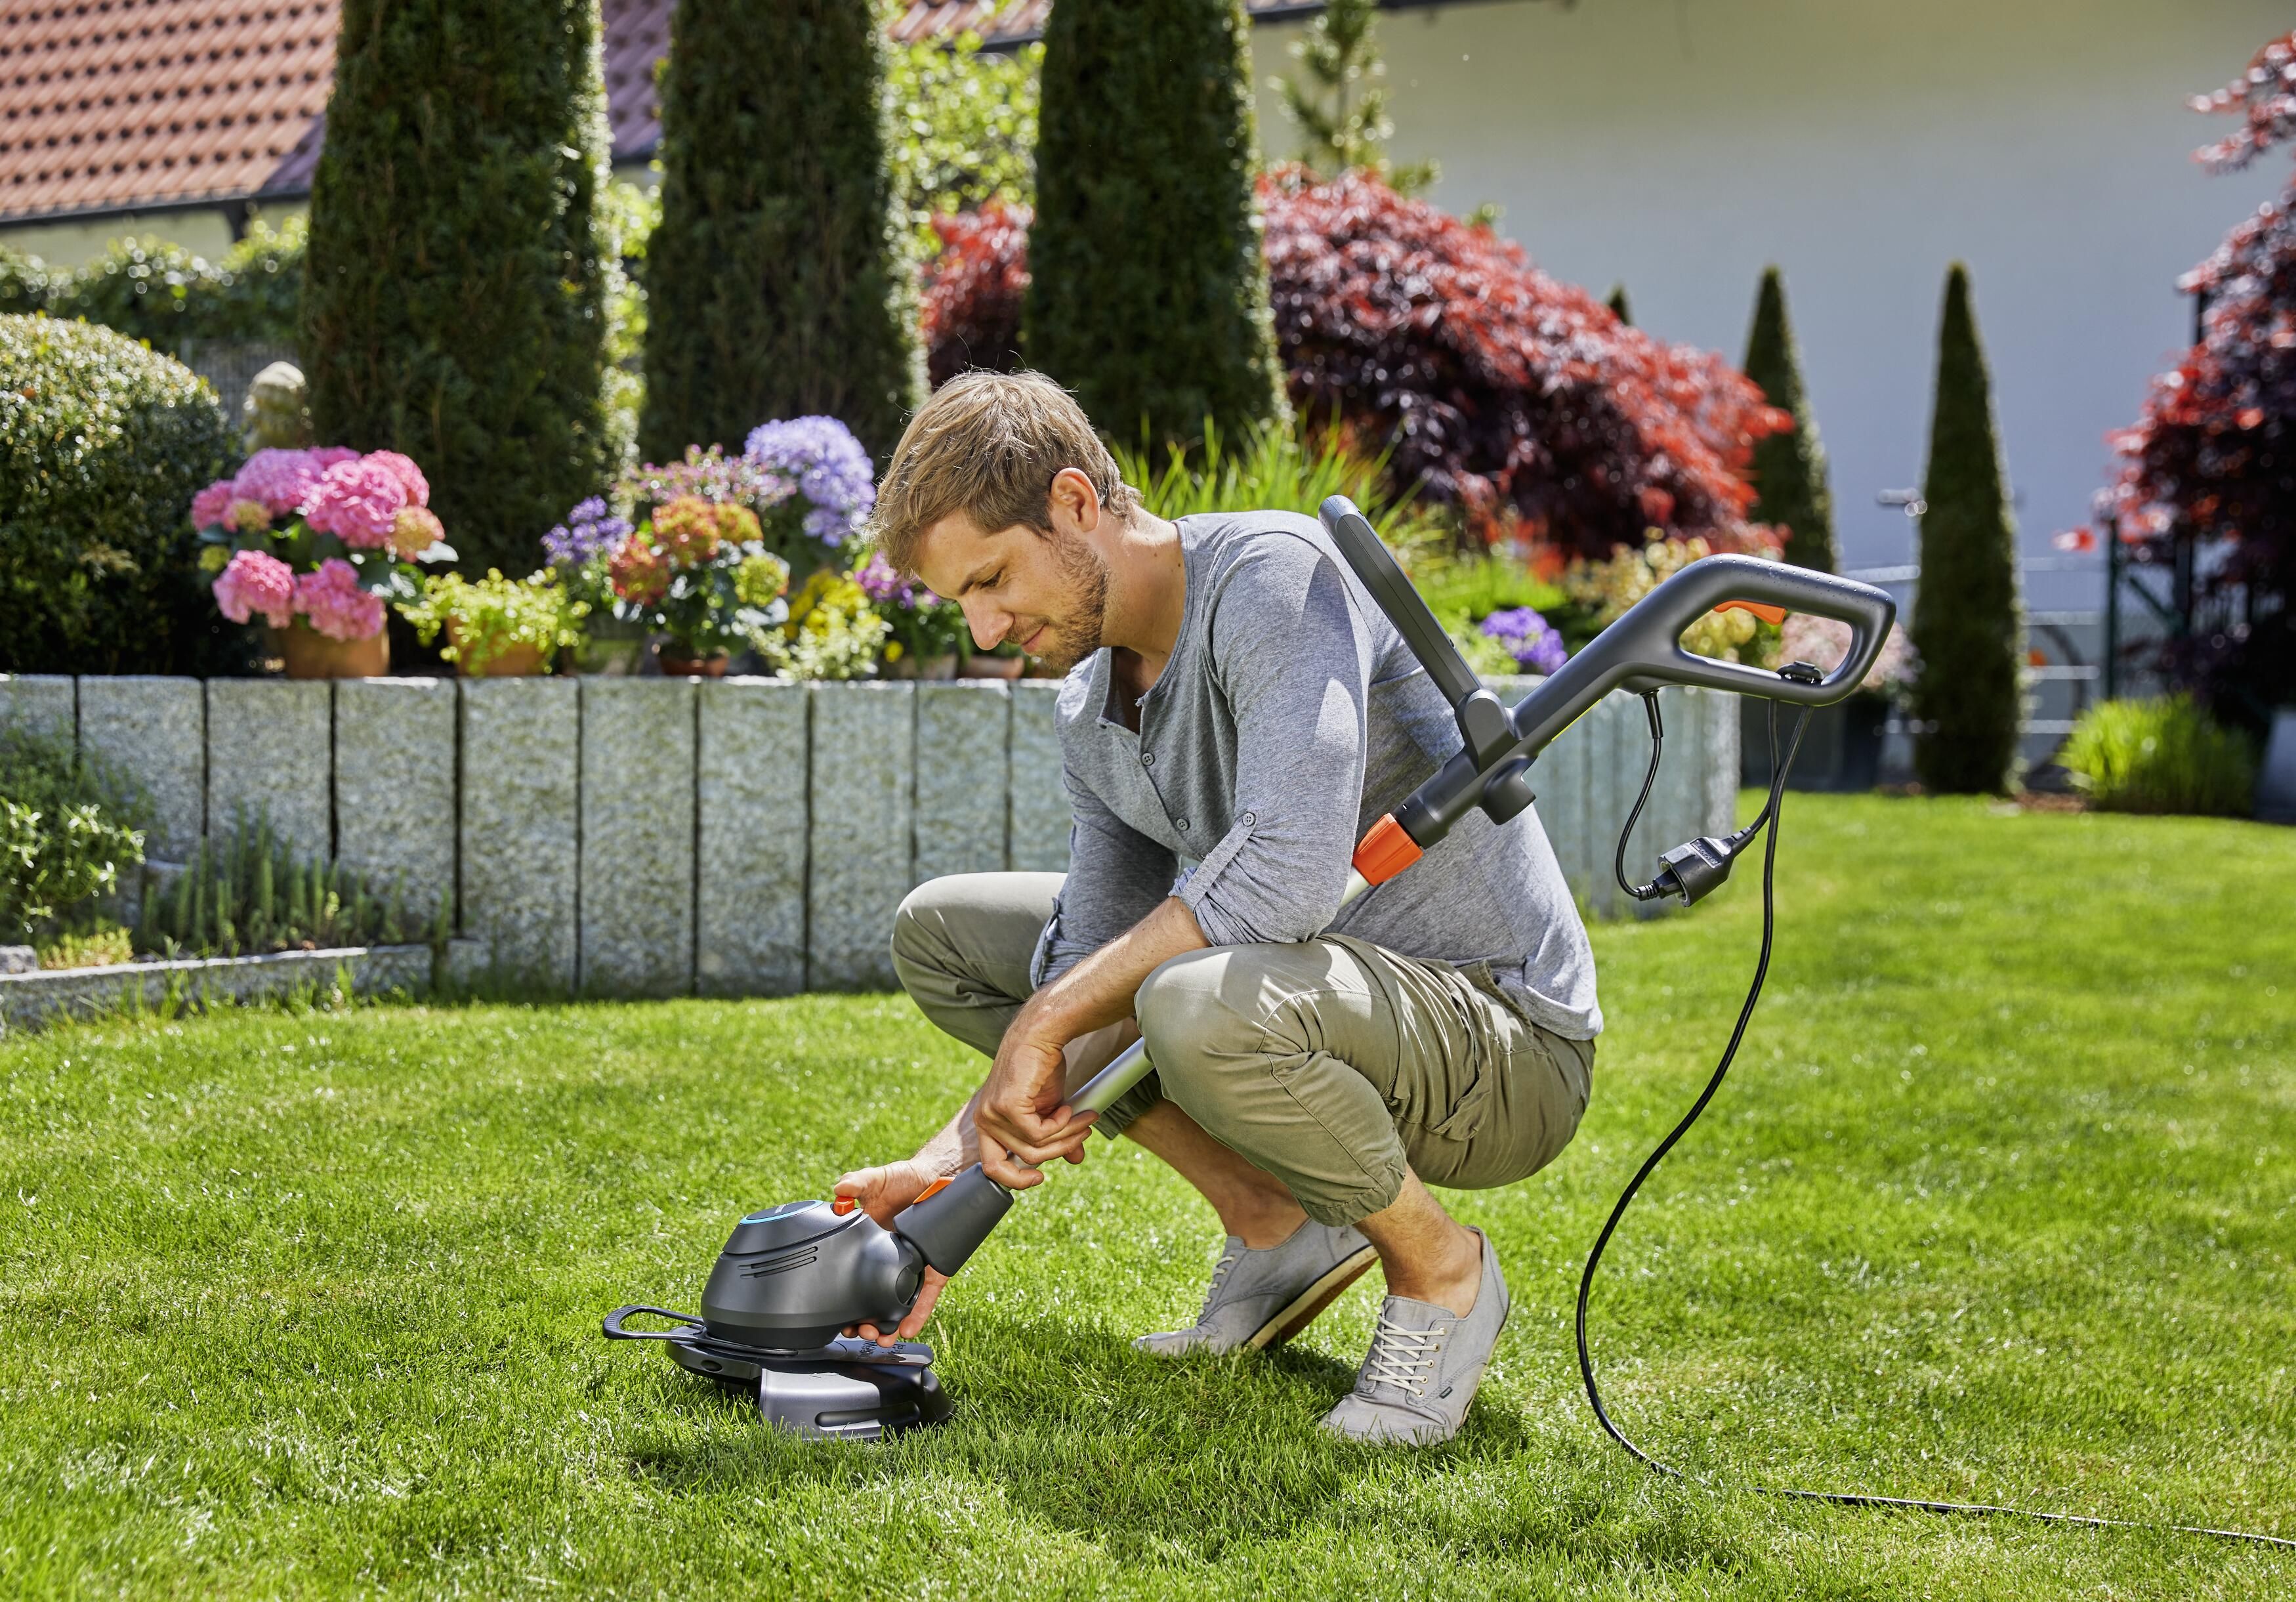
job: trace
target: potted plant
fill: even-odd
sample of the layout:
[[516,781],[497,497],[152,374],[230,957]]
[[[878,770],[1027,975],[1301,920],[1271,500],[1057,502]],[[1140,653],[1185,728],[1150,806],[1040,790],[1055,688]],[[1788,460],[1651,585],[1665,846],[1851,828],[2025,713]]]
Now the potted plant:
[[856,576],[825,568],[816,572],[790,601],[788,619],[782,628],[763,633],[755,643],[762,659],[782,677],[801,680],[844,680],[873,677],[890,634],[890,625],[873,607]]
[[218,609],[234,623],[262,616],[291,678],[376,677],[389,670],[385,602],[412,600],[421,587],[417,565],[454,561],[439,519],[428,508],[429,486],[418,465],[400,453],[328,447],[307,450],[274,448],[258,450],[232,479],[216,481],[193,497],[191,512]]
[[549,671],[562,651],[579,645],[588,605],[569,595],[557,572],[546,570],[521,581],[507,580],[498,570],[489,570],[485,579],[474,582],[451,573],[428,580],[415,599],[401,604],[398,610],[413,624],[422,645],[430,645],[443,628],[449,643],[440,653],[464,677],[530,676]]
[[[751,432],[741,456],[695,447],[678,464],[641,465],[576,506],[543,540],[551,561],[565,576],[569,591],[591,604],[589,670],[627,670],[644,635],[664,636],[659,657],[664,672],[722,675],[734,653],[748,645],[771,661],[790,660],[791,610],[782,599],[792,574],[841,577],[873,498],[873,468],[867,454],[843,424],[824,415],[767,423]],[[839,661],[849,652],[855,635],[850,626],[836,633]]]
[[881,656],[888,674],[897,678],[946,679],[956,677],[962,651],[971,637],[961,609],[920,584],[903,578],[875,552],[851,576],[887,628],[889,636]]

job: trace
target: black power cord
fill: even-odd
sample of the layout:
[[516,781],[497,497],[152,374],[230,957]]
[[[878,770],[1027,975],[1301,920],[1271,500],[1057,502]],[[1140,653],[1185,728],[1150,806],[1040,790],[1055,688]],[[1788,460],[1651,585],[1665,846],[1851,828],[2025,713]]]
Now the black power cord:
[[[1597,1420],[1608,1435],[1638,1462],[1668,1478],[1686,1479],[1685,1475],[1642,1449],[1612,1420],[1600,1395],[1587,1339],[1587,1311],[1593,1281],[1606,1248],[1642,1186],[1701,1116],[1720,1089],[1745,1035],[1763,987],[1773,950],[1775,923],[1774,875],[1779,818],[1786,778],[1808,719],[1805,707],[1795,722],[1784,762],[1777,760],[1777,702],[1769,702],[1767,728],[1773,776],[1766,806],[1755,821],[1728,838],[1727,846],[1720,874],[1757,832],[1767,826],[1762,877],[1762,932],[1757,967],[1734,1029],[1712,1074],[1693,1105],[1646,1158],[1620,1195],[1589,1254],[1579,1283],[1576,1311],[1577,1351],[1584,1389]],[[2163,1530],[2296,1549],[2296,1540],[2250,1531],[2107,1518],[1988,1504],[1972,1504],[1759,1485],[1753,1488],[1765,1494],[1844,1506],[1962,1515],[2011,1516],[2055,1524],[2102,1528]],[[1644,696],[1653,743],[1653,757],[1640,795],[1620,836],[1614,870],[1623,891],[1640,900],[1668,893],[1664,873],[1650,885],[1636,888],[1626,878],[1624,859],[1628,839],[1650,794],[1658,770],[1662,729],[1655,693]]]

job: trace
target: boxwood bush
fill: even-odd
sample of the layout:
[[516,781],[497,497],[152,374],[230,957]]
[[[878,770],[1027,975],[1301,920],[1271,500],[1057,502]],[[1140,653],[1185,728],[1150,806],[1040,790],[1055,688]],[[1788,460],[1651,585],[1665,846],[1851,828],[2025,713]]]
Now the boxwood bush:
[[108,328],[37,315],[0,315],[0,672],[212,672],[230,666],[241,630],[221,627],[199,572],[188,508],[193,494],[234,465],[234,439],[214,392],[187,368]]

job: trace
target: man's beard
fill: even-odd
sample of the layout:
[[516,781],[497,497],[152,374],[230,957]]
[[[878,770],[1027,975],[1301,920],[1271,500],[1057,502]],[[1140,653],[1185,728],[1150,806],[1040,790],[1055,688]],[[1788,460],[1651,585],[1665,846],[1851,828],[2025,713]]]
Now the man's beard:
[[1101,647],[1110,576],[1105,563],[1082,538],[1055,532],[1051,535],[1057,569],[1069,591],[1067,617],[1046,620],[1046,639],[1035,654],[1049,670],[1064,675]]

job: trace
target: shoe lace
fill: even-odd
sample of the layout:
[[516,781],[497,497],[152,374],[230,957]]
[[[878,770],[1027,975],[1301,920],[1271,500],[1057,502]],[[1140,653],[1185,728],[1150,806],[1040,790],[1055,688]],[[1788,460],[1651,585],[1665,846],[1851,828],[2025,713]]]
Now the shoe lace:
[[1215,1265],[1199,1319],[1200,1324],[1208,1320],[1218,1302],[1224,1281],[1241,1255],[1238,1252],[1227,1251],[1223,1253]]
[[1382,1314],[1361,1376],[1362,1384],[1390,1385],[1414,1398],[1423,1398],[1452,1327],[1446,1324],[1424,1331],[1409,1329],[1393,1322]]

